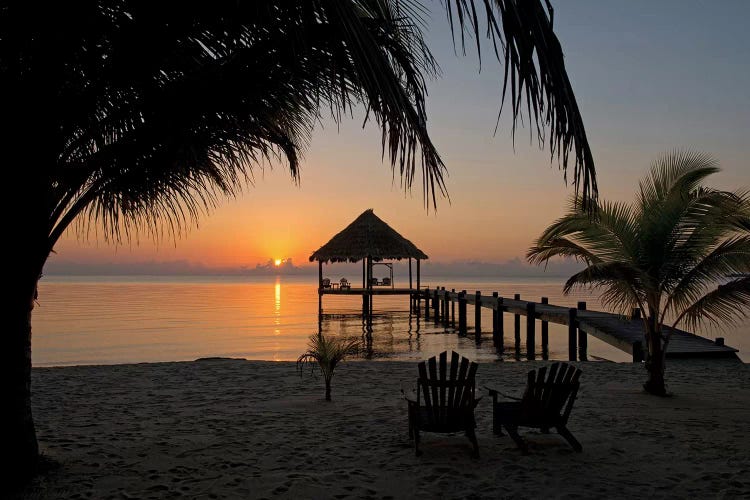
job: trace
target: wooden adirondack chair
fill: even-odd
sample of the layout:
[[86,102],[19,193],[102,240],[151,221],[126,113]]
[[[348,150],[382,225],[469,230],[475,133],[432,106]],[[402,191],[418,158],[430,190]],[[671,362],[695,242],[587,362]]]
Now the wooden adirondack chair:
[[435,356],[418,364],[418,374],[416,394],[406,396],[408,403],[409,435],[414,441],[416,456],[422,455],[419,449],[421,431],[440,433],[450,433],[463,431],[473,445],[474,457],[480,456],[475,431],[474,410],[480,398],[475,398],[475,376],[478,365],[464,357],[459,361],[458,353],[452,352],[450,367],[447,362],[447,352],[443,352],[438,355],[439,363]]
[[[522,398],[513,398],[492,389],[488,389],[493,399],[493,432],[501,436],[503,426],[519,448],[527,452],[527,444],[518,433],[518,427],[537,428],[546,433],[553,427],[578,452],[582,452],[582,446],[566,427],[579,387],[579,378],[583,372],[572,365],[556,362],[550,366],[548,375],[545,382],[547,367],[543,367],[538,370],[531,370],[528,374],[528,382]],[[498,402],[499,394],[517,400],[513,402]]]

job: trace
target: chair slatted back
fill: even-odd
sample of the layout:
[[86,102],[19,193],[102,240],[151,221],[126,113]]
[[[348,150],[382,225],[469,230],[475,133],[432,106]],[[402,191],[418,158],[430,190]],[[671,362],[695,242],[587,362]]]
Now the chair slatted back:
[[580,385],[579,380],[582,372],[574,366],[564,363],[556,362],[551,365],[547,374],[547,367],[543,367],[538,370],[532,370],[528,373],[527,386],[522,399],[522,405],[526,414],[544,420],[567,422]]
[[464,357],[459,358],[458,353],[453,352],[451,356],[450,369],[448,368],[447,353],[445,351],[418,364],[418,395],[424,402],[430,425],[448,425],[465,416],[468,409],[473,411],[475,390],[475,376],[478,365]]

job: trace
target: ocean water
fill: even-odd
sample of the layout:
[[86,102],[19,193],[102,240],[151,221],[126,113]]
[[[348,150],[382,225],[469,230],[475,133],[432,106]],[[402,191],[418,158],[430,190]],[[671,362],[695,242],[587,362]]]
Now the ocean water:
[[[194,360],[201,357],[232,357],[259,360],[295,360],[305,351],[309,336],[318,332],[316,277],[301,276],[257,277],[113,277],[47,276],[40,282],[38,303],[33,314],[32,358],[34,366],[52,366]],[[320,326],[324,334],[361,339],[363,348],[359,357],[366,359],[412,360],[425,358],[447,349],[456,350],[475,360],[516,360],[513,337],[513,315],[504,314],[505,352],[500,355],[491,343],[491,332],[485,332],[478,343],[472,332],[461,338],[453,330],[408,313],[408,296],[374,296],[374,319],[371,337],[362,322],[360,296],[323,296],[324,313]],[[567,296],[562,294],[562,282],[548,279],[524,279],[494,280],[443,278],[425,278],[423,286],[452,288],[487,294],[497,291],[506,298],[520,292],[522,299],[537,300],[548,296],[551,304],[574,306],[579,301],[586,301],[589,309],[603,309],[596,293],[583,290]],[[722,331],[705,330],[699,333],[710,338],[724,336],[727,344],[740,349],[740,356],[746,363],[750,357],[750,326],[743,326]],[[567,359],[567,326],[549,324],[549,359]],[[629,355],[589,335],[588,352],[590,358],[629,362]],[[484,310],[482,323],[485,330],[491,330],[491,311]],[[525,322],[522,317],[521,359],[525,359]],[[468,324],[473,327],[473,308],[470,304]],[[540,344],[540,329],[537,325],[536,341]],[[535,350],[540,357],[541,348],[539,344]]]

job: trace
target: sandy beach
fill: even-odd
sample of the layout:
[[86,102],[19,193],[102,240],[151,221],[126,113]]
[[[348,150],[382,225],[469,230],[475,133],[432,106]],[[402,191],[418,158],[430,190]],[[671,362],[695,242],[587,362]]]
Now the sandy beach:
[[[283,498],[590,498],[637,497],[750,498],[750,368],[736,361],[669,361],[667,379],[674,397],[662,399],[646,395],[639,387],[646,374],[642,366],[604,362],[582,363],[582,386],[569,426],[585,449],[576,454],[560,436],[526,431],[531,452],[524,456],[507,436],[497,437],[491,434],[491,403],[486,395],[476,410],[481,458],[471,459],[469,441],[463,436],[424,434],[423,456],[416,458],[407,434],[406,407],[399,389],[414,385],[416,364],[399,362],[347,362],[339,367],[333,383],[333,403],[323,401],[322,379],[298,374],[293,363],[220,359],[191,362],[33,369],[33,406],[42,453],[59,462],[61,466],[39,479],[23,494],[28,498]],[[495,386],[506,392],[521,393],[526,371],[544,362],[510,363],[481,363],[477,376],[478,387]]]

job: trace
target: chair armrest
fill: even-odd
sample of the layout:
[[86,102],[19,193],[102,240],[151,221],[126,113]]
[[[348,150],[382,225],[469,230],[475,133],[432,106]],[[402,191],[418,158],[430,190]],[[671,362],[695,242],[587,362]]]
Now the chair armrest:
[[406,399],[408,403],[413,404],[418,404],[418,395],[416,390],[412,388],[413,389],[404,389],[402,386],[401,390],[402,396],[403,394],[404,399]]
[[484,387],[489,391],[489,395],[492,396],[494,402],[498,399],[498,396],[503,396],[504,398],[511,399],[516,401],[520,401],[523,399],[517,397],[511,396],[501,392],[495,389],[493,389],[487,386]]

